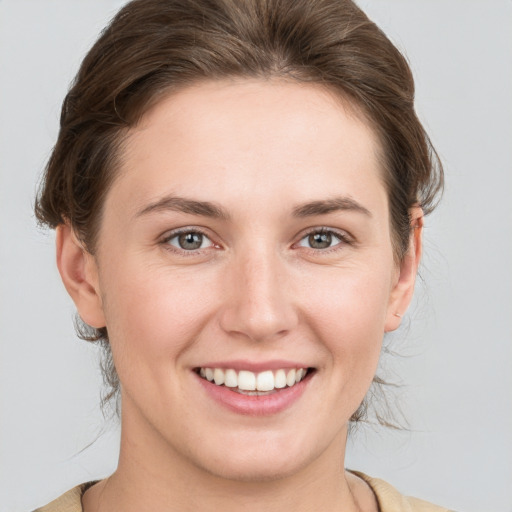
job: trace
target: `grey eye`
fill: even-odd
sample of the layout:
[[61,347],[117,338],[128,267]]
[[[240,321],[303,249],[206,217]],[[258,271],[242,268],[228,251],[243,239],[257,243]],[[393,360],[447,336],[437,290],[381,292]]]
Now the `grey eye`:
[[343,241],[341,237],[330,231],[316,231],[318,232],[313,232],[306,236],[299,242],[299,246],[318,250],[327,249],[335,246]]
[[332,242],[332,235],[329,233],[313,233],[308,236],[308,240],[310,247],[317,249],[324,249],[330,247]]
[[186,251],[190,251],[212,246],[212,242],[206,236],[199,232],[192,232],[184,232],[174,236],[169,239],[168,243],[173,246]]

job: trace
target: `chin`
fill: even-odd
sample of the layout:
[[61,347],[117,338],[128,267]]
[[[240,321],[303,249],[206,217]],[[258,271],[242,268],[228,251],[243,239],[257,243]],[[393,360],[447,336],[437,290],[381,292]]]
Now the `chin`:
[[306,467],[323,452],[323,447],[312,447],[303,442],[298,442],[297,436],[293,443],[291,438],[283,439],[276,438],[272,439],[262,439],[256,435],[249,446],[245,442],[227,442],[220,445],[230,447],[219,454],[218,450],[208,453],[212,447],[206,447],[200,452],[196,452],[195,457],[196,465],[211,475],[227,480],[242,482],[270,482],[288,478],[298,473]]
[[263,460],[260,456],[257,461],[253,459],[239,460],[226,460],[223,464],[203,466],[203,469],[209,473],[225,480],[250,483],[251,482],[270,482],[285,479],[294,475],[307,465],[306,461],[303,462],[295,461],[278,462],[274,459],[269,457]]

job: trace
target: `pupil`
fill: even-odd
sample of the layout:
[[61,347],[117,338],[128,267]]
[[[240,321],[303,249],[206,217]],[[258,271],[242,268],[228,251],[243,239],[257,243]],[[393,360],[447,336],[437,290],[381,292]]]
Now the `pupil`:
[[197,249],[201,247],[202,243],[202,238],[203,238],[202,234],[198,233],[184,233],[179,236],[179,244],[182,249],[191,250]]
[[309,235],[309,243],[312,248],[320,249],[324,249],[330,247],[332,240],[332,236],[328,233],[316,233]]

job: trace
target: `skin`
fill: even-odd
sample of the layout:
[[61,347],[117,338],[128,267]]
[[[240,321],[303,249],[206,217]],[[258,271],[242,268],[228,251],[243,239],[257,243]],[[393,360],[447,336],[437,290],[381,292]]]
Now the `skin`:
[[[378,158],[380,146],[372,130],[353,108],[319,86],[277,81],[239,80],[198,83],[158,102],[128,135],[118,176],[106,198],[95,257],[82,248],[68,225],[58,227],[57,259],[62,278],[84,321],[95,327],[107,326],[122,393],[122,436],[119,466],[114,475],[89,489],[82,500],[86,512],[101,510],[117,511],[260,510],[377,510],[376,499],[363,481],[343,469],[348,422],[369,388],[377,366],[384,332],[395,330],[410,301],[421,251],[421,209],[413,208],[410,248],[402,262],[395,262],[391,241],[388,202]],[[238,414],[216,404],[203,390],[193,369],[212,361],[237,359],[259,362],[287,358],[316,368],[301,398],[278,414],[257,417]],[[223,217],[180,211],[169,197],[212,202],[222,210]],[[204,232],[202,249],[189,251],[180,249],[175,229]],[[346,208],[296,215],[301,204],[344,198]],[[312,248],[308,235],[323,228],[333,231],[329,249]]]

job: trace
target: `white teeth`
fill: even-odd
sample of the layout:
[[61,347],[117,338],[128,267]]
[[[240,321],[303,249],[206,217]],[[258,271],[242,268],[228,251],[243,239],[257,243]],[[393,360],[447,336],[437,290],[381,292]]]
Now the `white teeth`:
[[257,374],[251,371],[243,370],[237,373],[234,369],[210,368],[205,367],[199,369],[199,375],[209,381],[214,383],[219,386],[224,385],[231,388],[237,388],[242,391],[252,391],[269,392],[274,390],[292,386],[299,382],[307,375],[307,368],[288,369],[290,370],[278,369],[277,371],[267,370]]
[[225,375],[223,370],[218,368],[215,368],[213,372],[213,378],[216,385],[220,385],[224,384],[225,380]]
[[286,375],[285,370],[281,369],[276,372],[276,373],[274,377],[274,387],[278,389],[280,389],[286,387]]
[[272,371],[265,371],[258,374],[256,380],[256,389],[259,391],[270,391],[274,389],[274,376]]
[[238,375],[238,389],[249,391],[256,390],[256,376],[253,372],[247,371],[240,371]]
[[232,369],[228,369],[225,373],[225,383],[224,381],[225,386],[234,388],[238,387],[238,377],[236,372]]

